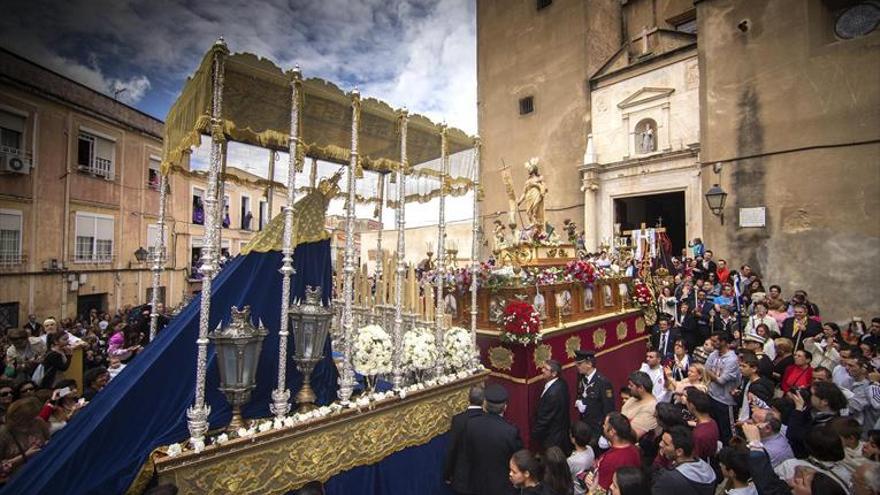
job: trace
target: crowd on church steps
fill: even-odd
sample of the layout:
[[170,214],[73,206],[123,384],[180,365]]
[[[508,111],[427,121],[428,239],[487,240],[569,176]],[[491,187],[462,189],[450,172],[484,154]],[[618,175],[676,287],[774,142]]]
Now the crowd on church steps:
[[658,300],[662,311],[651,331],[644,363],[628,375],[627,383],[612,384],[604,375],[593,352],[576,351],[577,395],[571,398],[558,361],[548,360],[540,367],[545,384],[532,419],[530,449],[525,449],[517,427],[504,418],[509,393],[499,384],[471,388],[468,408],[452,418],[449,447],[444,465],[444,479],[455,493],[481,495],[571,495],[575,494],[656,495],[797,495],[878,494],[880,485],[880,317],[874,317],[867,326],[859,317],[842,326],[821,318],[819,306],[802,290],[794,290],[787,299],[783,288],[772,284],[765,290],[764,281],[747,264],[735,271],[696,242],[692,260],[673,260],[674,281]]

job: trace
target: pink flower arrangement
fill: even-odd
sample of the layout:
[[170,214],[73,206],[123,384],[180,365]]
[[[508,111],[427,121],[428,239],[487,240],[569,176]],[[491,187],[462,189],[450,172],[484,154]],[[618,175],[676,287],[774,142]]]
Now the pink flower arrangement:
[[583,260],[575,260],[567,263],[564,270],[565,279],[571,281],[576,281],[582,284],[587,285],[594,283],[596,279],[596,268],[590,263]]

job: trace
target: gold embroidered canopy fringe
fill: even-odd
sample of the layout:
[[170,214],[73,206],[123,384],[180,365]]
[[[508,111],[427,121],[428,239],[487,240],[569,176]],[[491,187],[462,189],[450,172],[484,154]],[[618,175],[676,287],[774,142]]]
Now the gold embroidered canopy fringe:
[[[293,71],[286,72],[270,61],[249,53],[228,54],[225,45],[218,44],[209,49],[195,73],[186,81],[181,94],[167,115],[162,166],[165,175],[175,167],[182,167],[187,152],[200,144],[203,135],[216,133],[219,139],[233,141],[279,151],[287,151],[290,127],[290,87]],[[351,125],[351,97],[334,84],[321,79],[311,78],[302,81],[300,106],[298,158],[307,156],[344,165],[350,159]],[[400,166],[399,111],[376,99],[367,98],[361,101],[359,135],[359,169],[383,173],[394,172]],[[409,164],[419,164],[438,159],[441,154],[440,126],[420,115],[409,115],[407,144]],[[212,61],[219,50],[224,56],[224,78],[222,115],[217,129],[212,129],[210,119],[212,80]],[[448,153],[453,154],[473,147],[473,138],[458,129],[447,128]],[[422,174],[436,174],[440,172],[422,168]]]

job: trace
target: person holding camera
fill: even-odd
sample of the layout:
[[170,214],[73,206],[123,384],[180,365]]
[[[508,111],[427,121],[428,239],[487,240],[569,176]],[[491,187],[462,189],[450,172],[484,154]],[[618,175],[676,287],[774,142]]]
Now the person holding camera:
[[810,388],[798,389],[789,391],[786,396],[792,401],[795,407],[788,420],[788,427],[786,435],[796,456],[801,458],[806,455],[805,439],[809,430],[828,424],[833,420],[841,415],[841,411],[849,405],[842,391],[835,384],[828,382],[816,382]]

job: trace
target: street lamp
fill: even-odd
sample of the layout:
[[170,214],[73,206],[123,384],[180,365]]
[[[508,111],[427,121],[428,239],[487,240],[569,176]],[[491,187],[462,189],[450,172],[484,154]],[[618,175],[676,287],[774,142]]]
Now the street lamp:
[[305,295],[305,302],[300,302],[292,306],[288,311],[289,320],[294,340],[294,354],[293,359],[298,369],[303,375],[303,384],[296,396],[296,401],[299,405],[298,412],[306,412],[315,408],[316,395],[310,385],[310,378],[315,366],[323,357],[323,352],[333,314],[331,309],[322,305],[321,297],[322,291],[320,286],[314,287],[306,286]]
[[216,330],[208,336],[215,346],[220,374],[220,383],[219,388],[233,407],[233,415],[227,430],[234,431],[243,426],[241,414],[241,406],[250,400],[251,391],[255,386],[257,368],[263,340],[268,333],[262,322],[255,328],[250,319],[250,307],[246,306],[241,310],[234,306],[231,309],[232,320],[227,326]]
[[720,216],[722,226],[724,223],[723,211],[728,193],[723,190],[717,183],[704,194],[709,208],[715,216]]
[[134,253],[134,255],[138,263],[144,263],[146,260],[149,253],[149,252],[142,247],[139,247]]

